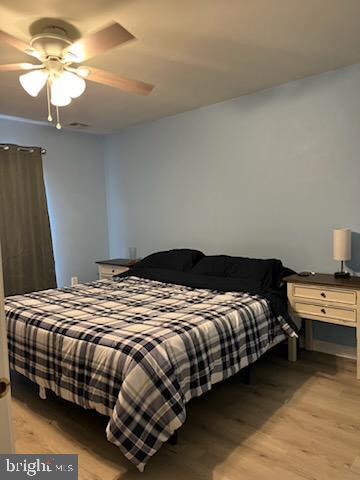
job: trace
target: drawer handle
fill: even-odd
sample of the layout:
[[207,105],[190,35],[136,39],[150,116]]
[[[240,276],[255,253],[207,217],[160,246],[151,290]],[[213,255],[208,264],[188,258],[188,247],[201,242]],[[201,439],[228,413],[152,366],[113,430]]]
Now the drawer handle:
[[116,272],[114,271],[116,270],[112,269],[112,273]]
[[322,291],[321,296],[324,298],[326,298],[326,294],[323,292]]
[[326,310],[323,308],[322,307],[321,312],[324,314],[326,314]]

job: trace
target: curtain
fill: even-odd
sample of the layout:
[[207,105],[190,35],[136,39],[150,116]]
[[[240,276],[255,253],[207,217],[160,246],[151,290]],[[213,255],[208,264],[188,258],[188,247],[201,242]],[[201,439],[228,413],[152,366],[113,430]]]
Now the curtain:
[[2,247],[3,269],[5,296],[27,293],[56,287],[55,267],[43,172],[41,149],[36,147],[24,148],[13,145],[0,148],[0,243]]

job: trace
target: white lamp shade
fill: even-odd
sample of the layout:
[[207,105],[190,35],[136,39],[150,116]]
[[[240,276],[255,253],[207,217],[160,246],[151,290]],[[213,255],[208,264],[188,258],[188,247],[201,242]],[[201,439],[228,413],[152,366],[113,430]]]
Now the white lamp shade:
[[333,232],[333,259],[339,261],[343,261],[350,260],[351,256],[351,230],[343,228],[344,229],[335,229]]
[[48,73],[43,70],[35,70],[22,75],[19,78],[20,83],[26,92],[31,96],[36,97],[44,86],[48,78]]

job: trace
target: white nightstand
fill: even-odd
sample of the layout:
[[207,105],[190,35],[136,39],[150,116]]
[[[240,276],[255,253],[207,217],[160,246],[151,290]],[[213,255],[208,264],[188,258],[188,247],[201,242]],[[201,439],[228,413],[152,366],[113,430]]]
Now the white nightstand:
[[355,328],[357,341],[357,378],[360,379],[360,277],[338,278],[328,274],[316,274],[305,277],[297,275],[292,275],[283,279],[287,282],[288,294],[288,299],[294,312],[301,318],[305,319],[305,348],[309,350],[313,350],[312,325],[313,320]]
[[135,262],[128,259],[111,259],[109,260],[100,261],[96,262],[98,266],[99,279],[111,279],[115,275],[117,275],[127,271]]

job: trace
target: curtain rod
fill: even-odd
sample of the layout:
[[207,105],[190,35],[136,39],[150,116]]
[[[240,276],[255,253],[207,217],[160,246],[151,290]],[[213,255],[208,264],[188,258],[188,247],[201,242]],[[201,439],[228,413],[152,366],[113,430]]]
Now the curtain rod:
[[[33,153],[35,147],[16,146],[18,152],[19,151],[27,151],[31,153]],[[12,145],[6,144],[0,144],[0,148],[6,151],[9,150]],[[47,153],[47,150],[43,148],[40,147],[41,154],[44,155]]]

